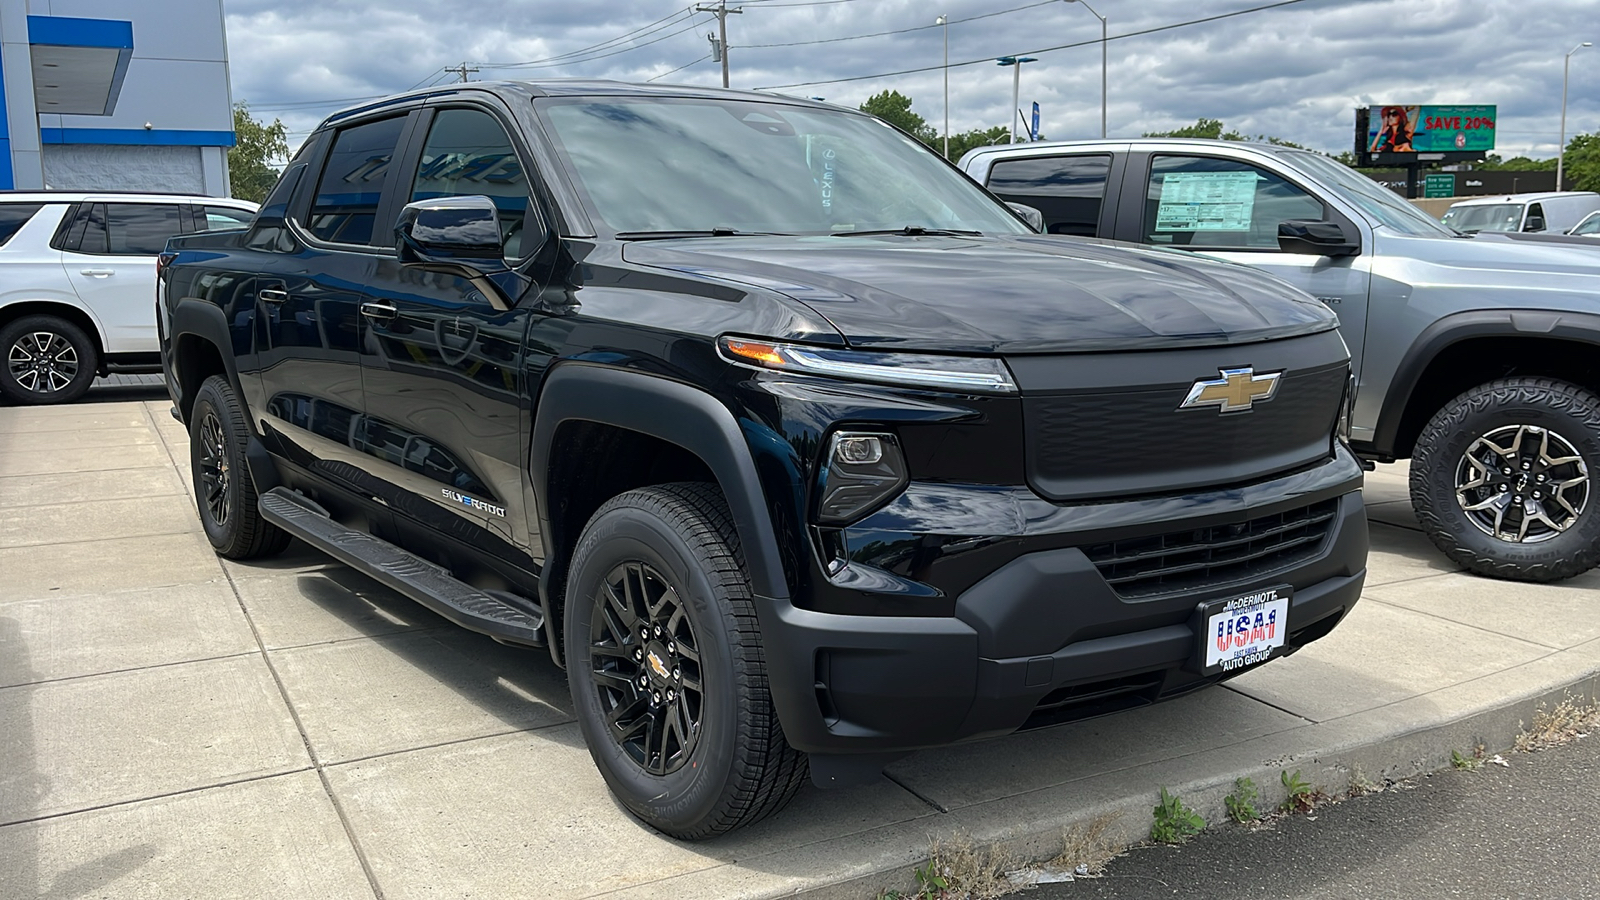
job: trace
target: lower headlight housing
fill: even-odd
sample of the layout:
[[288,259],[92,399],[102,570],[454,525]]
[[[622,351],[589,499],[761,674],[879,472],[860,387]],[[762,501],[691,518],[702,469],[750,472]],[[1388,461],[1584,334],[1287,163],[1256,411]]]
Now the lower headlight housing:
[[873,432],[839,431],[832,436],[821,473],[821,490],[816,515],[820,524],[843,525],[854,522],[900,493],[908,483],[909,477],[898,441],[893,434]]

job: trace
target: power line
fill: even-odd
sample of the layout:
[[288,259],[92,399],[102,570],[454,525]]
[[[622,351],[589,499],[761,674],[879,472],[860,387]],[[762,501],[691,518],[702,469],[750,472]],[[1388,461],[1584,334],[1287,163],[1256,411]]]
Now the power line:
[[485,68],[503,69],[508,68],[548,68],[579,64],[609,57],[636,50],[700,27],[701,21],[697,19],[692,21],[685,27],[669,32],[651,40],[583,58],[544,63],[529,63],[510,65],[483,64]]
[[[937,24],[928,24],[893,30],[840,37],[779,43],[741,45],[742,49],[775,48],[840,42],[900,34],[945,27]],[[1016,12],[1041,6],[1056,4],[1057,0],[1041,0],[1022,6],[971,16],[966,18],[949,20],[949,24],[959,24]]]
[[511,63],[483,63],[486,68],[514,68],[544,64],[597,51],[610,49],[636,36],[642,37],[671,26],[686,15],[692,15],[692,11],[686,7],[667,16],[591,46],[543,58]]
[[[1188,26],[1197,25],[1300,3],[1308,0],[1280,0],[1278,2],[1198,19],[1109,36],[1106,40],[1118,40],[1141,36]],[[843,78],[757,87],[753,90],[773,90],[852,82],[939,70],[946,67],[934,65],[889,72],[847,77]],[[1024,51],[1020,55],[1029,55],[1100,44],[1101,40],[1089,40]],[[978,59],[950,63],[948,68],[953,68],[992,63],[993,57],[985,57]]]
[[688,68],[698,63],[711,58],[712,54],[709,53],[701,57],[683,65],[647,79],[647,83],[652,82]]
[[459,79],[462,84],[468,82],[468,73],[476,73],[480,71],[478,67],[474,66],[469,66],[464,60],[459,67],[444,67],[443,71],[460,75]]

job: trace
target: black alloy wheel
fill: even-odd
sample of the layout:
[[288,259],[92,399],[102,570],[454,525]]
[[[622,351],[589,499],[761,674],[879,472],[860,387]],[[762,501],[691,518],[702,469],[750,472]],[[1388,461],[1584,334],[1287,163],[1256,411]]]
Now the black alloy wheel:
[[1454,562],[1478,574],[1514,580],[1545,582],[1576,576],[1600,564],[1600,517],[1593,479],[1600,470],[1600,397],[1578,385],[1547,378],[1523,377],[1498,380],[1469,390],[1444,406],[1424,428],[1413,450],[1410,473],[1411,502],[1424,533]]
[[704,700],[698,646],[693,626],[675,589],[649,564],[635,561],[617,565],[606,578],[592,611],[590,656],[595,688],[613,741],[643,770],[656,776],[678,771],[690,758],[700,735]]
[[573,707],[592,758],[618,800],[644,822],[673,837],[692,840],[714,836],[757,821],[785,807],[808,778],[807,756],[788,746],[769,691],[761,634],[737,533],[722,494],[710,484],[675,483],[632,490],[610,499],[592,515],[573,551],[566,580],[563,630]]
[[258,497],[247,467],[248,426],[243,407],[226,378],[219,375],[207,378],[198,391],[189,417],[191,472],[199,516],[207,538],[219,555],[239,560],[271,556],[288,545],[290,535],[263,519],[257,506]]
[[94,380],[98,363],[96,348],[81,328],[59,317],[47,315],[23,316],[0,329],[0,346],[4,353],[4,369],[0,371],[0,393],[18,403],[37,405],[69,402],[82,396]]

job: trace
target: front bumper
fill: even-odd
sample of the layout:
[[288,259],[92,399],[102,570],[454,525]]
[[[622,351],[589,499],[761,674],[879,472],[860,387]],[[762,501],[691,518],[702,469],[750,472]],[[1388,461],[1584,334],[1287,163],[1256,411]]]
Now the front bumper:
[[[1173,497],[1073,506],[1025,503],[1017,534],[973,538],[968,542],[1010,545],[1020,552],[956,594],[951,616],[850,615],[802,608],[791,602],[757,597],[771,689],[790,744],[812,754],[819,784],[834,780],[835,762],[851,757],[873,769],[912,750],[1078,719],[1162,700],[1232,676],[1199,674],[1194,612],[1198,604],[1274,584],[1292,585],[1286,654],[1328,633],[1356,603],[1363,585],[1368,545],[1359,463],[1341,444],[1332,459],[1315,467],[1256,484]],[[1209,527],[1313,503],[1331,505],[1335,514],[1319,547],[1286,567],[1251,574],[1249,578],[1135,599],[1120,596],[1082,549],[1110,535]],[[849,581],[864,594],[879,590],[902,595],[916,582],[880,572],[874,580],[852,565],[837,571],[834,582]],[[943,484],[938,491],[948,499],[955,488]]]

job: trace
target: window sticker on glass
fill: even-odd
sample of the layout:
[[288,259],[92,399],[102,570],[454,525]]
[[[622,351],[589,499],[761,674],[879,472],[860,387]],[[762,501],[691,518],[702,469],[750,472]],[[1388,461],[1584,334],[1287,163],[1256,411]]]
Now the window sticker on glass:
[[1230,231],[1249,231],[1258,177],[1254,171],[1238,172],[1178,172],[1164,174],[1155,230],[1162,232]]

